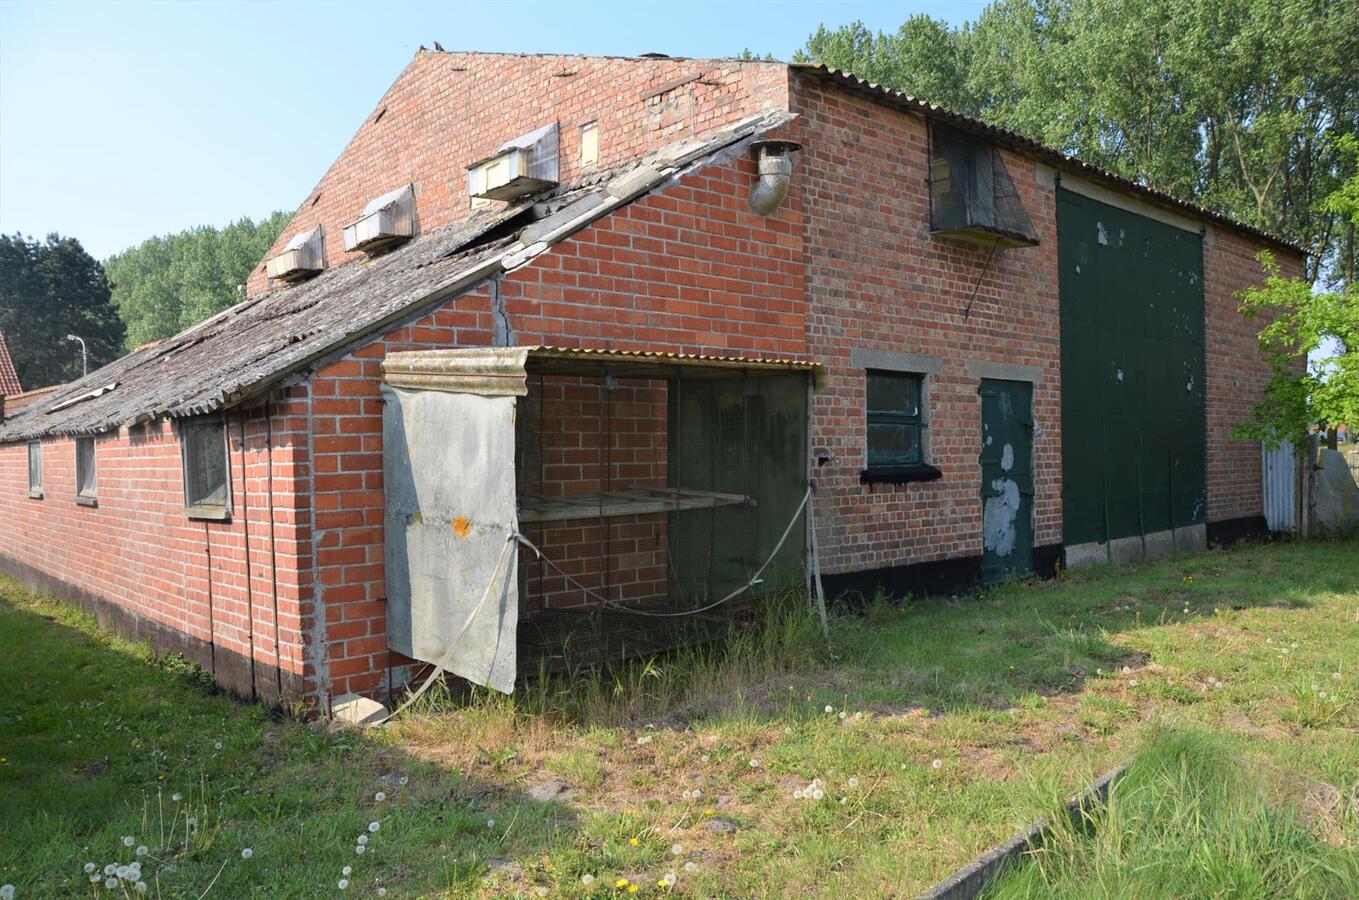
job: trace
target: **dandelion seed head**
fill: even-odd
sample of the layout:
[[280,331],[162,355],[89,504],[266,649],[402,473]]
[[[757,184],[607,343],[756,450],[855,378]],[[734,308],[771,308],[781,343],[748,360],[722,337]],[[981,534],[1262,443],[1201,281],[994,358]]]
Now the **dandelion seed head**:
[[119,884],[119,880],[115,877],[107,877],[104,883],[106,889],[113,890],[117,888]]
[[219,741],[214,743],[214,749],[219,750],[223,749],[223,744]]
[[824,798],[824,791],[820,789],[813,790],[812,798],[816,800],[820,800]]
[[1125,665],[1124,667],[1123,665],[1122,672],[1125,674],[1130,673],[1131,670],[1130,667]]
[[1325,691],[1321,691],[1317,693],[1321,700],[1327,699],[1327,694]]
[[859,785],[859,780],[855,777],[850,777],[848,781],[848,786],[852,788],[857,788]]
[[699,789],[694,789],[692,792],[692,797],[695,799],[699,799],[702,795],[702,791]]
[[593,884],[595,880],[595,875],[587,873],[582,875],[580,880],[583,885],[588,886]]
[[122,842],[125,847],[133,847],[135,843],[135,838],[132,836],[125,836],[122,838]]
[[828,704],[824,707],[824,711],[829,714],[834,712],[833,705]]
[[543,886],[539,886],[535,888],[535,893],[537,896],[544,897],[548,895],[548,889]]
[[679,842],[672,844],[671,849],[671,854],[677,856],[683,853],[683,845]]
[[366,845],[369,839],[367,834],[360,834],[357,839],[357,843],[360,845]]
[[8,883],[0,887],[0,900],[11,900],[15,895],[16,887],[12,884],[8,884]]
[[129,868],[125,865],[117,867],[114,874],[119,879],[127,879],[129,872]]
[[366,846],[361,844],[355,846],[355,851],[356,855],[363,855],[366,851]]
[[89,880],[91,884],[99,884],[103,877],[101,873],[96,872],[96,873],[90,875]]
[[368,831],[372,833],[377,833],[380,829],[380,822],[376,820],[373,821],[368,824]]
[[749,767],[753,769],[758,768],[760,764],[757,759],[752,758],[749,762]]
[[1337,681],[1341,679],[1341,673],[1338,671],[1332,673],[1331,678]]
[[691,792],[688,790],[683,790],[682,795],[683,799],[688,800],[691,798]]
[[1138,685],[1138,680],[1136,679],[1131,679],[1129,683],[1131,687],[1137,687]]
[[495,826],[495,821],[493,818],[487,820],[487,825],[488,829],[493,829]]
[[103,870],[103,874],[107,876],[113,875],[116,871],[118,865],[111,863],[104,866]]
[[709,754],[703,754],[701,757],[701,761],[705,763],[709,762],[710,758]]
[[377,895],[380,897],[386,896],[388,890],[384,887],[379,887],[377,890]]
[[137,881],[135,885],[136,891],[141,894],[146,894],[148,891],[148,884],[144,881]]
[[173,802],[177,803],[182,800],[182,795],[177,792],[172,794],[171,798]]
[[683,866],[684,870],[691,873],[697,871],[698,867],[697,863],[692,861],[688,861]]
[[940,759],[934,759],[932,762],[932,767],[937,770],[942,768],[944,762]]
[[838,718],[843,722],[847,717],[847,713],[843,710],[838,714]]
[[352,866],[347,865],[342,868],[342,875],[348,877],[352,872]]
[[141,845],[136,848],[135,852],[136,856],[140,858],[149,855],[149,849],[145,845]]
[[385,801],[386,797],[384,792],[378,791],[374,796],[375,802],[381,802]]
[[342,890],[346,890],[349,886],[349,881],[347,878],[343,878],[338,881],[337,885],[338,889]]
[[405,775],[401,775],[398,780],[398,783],[403,786],[407,785],[409,781],[409,776]]
[[242,849],[241,854],[242,859],[249,860],[253,855],[253,849],[248,847]]
[[87,862],[84,866],[84,871],[87,875],[95,872],[97,868],[96,864],[92,862]]

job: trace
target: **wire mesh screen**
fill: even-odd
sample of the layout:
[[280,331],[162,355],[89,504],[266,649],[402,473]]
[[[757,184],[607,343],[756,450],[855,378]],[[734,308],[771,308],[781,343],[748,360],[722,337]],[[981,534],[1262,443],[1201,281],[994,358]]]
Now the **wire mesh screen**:
[[[761,597],[804,583],[805,525],[797,520],[777,554],[773,551],[800,506],[806,486],[806,382],[802,375],[727,375],[716,377],[615,378],[603,372],[597,377],[531,373],[528,396],[521,400],[517,425],[516,471],[520,529],[543,553],[520,556],[520,666],[528,672],[592,665],[714,637]],[[741,590],[773,554],[757,585]]]
[[226,505],[228,497],[226,452],[223,422],[219,419],[186,421],[182,433],[184,464],[185,501],[191,507],[211,506],[218,507]]
[[933,231],[947,233],[973,231],[1013,237],[1025,242],[1036,241],[1037,236],[1018,191],[1000,154],[991,143],[936,123],[931,129],[930,175],[931,187],[931,227]]
[[94,496],[96,492],[95,445],[94,438],[78,438],[76,447],[77,463],[76,467],[77,483],[77,494],[81,496]]

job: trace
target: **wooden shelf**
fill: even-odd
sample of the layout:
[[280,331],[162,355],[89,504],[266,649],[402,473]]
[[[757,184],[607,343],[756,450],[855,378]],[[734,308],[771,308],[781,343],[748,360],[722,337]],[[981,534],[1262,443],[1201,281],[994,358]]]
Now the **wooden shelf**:
[[544,497],[521,494],[518,499],[518,518],[521,523],[538,523],[667,512],[755,503],[752,499],[743,495],[678,488],[656,488],[560,497]]

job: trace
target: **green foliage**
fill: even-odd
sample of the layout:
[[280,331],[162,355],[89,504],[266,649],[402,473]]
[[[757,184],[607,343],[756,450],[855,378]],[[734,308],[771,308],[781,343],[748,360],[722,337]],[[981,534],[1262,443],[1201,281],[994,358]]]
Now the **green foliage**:
[[1221,210],[1254,225],[1292,238],[1311,251],[1309,281],[1355,256],[1353,228],[1338,233],[1339,215],[1321,202],[1355,169],[1338,139],[1359,130],[1359,81],[1354,78],[1354,60],[1359,57],[1359,4],[1342,0],[1219,0],[1168,4],[1160,0],[998,0],[961,29],[915,15],[894,34],[872,33],[860,22],[812,34],[795,58],[817,60],[1019,132],[1125,176]]
[[221,228],[199,227],[171,235],[154,237],[107,260],[105,264],[112,286],[113,300],[127,327],[127,348],[168,337],[245,299],[241,287],[290,219],[287,213],[276,212],[257,224],[247,217]]
[[80,344],[65,339],[66,334],[76,334],[86,341],[91,371],[119,356],[125,330],[110,299],[110,288],[103,267],[85,251],[77,239],[51,234],[42,242],[18,234],[0,236],[0,331],[5,334],[21,384],[28,389],[69,381],[82,376]]

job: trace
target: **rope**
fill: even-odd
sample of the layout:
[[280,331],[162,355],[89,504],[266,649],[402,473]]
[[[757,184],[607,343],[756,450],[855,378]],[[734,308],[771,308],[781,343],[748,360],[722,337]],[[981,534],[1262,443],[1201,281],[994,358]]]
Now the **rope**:
[[516,538],[522,538],[516,531],[506,536],[506,542],[497,560],[493,574],[477,606],[467,618],[465,622],[429,675],[417,690],[399,707],[390,714],[377,722],[369,723],[370,727],[383,724],[393,719],[407,709],[422,696],[452,660],[454,651],[490,598],[493,589],[501,577],[501,572],[506,559],[515,555],[511,552],[517,547]]
[[625,606],[586,587],[559,566],[523,535],[517,533],[512,537],[532,551],[553,570],[588,596],[610,607],[626,613],[647,617],[670,618],[694,615],[711,610],[735,598],[760,583],[760,577],[773,560],[786,541],[801,514],[808,505],[813,490],[809,487],[772,552],[746,583],[715,602],[696,609],[670,613],[639,610]]

